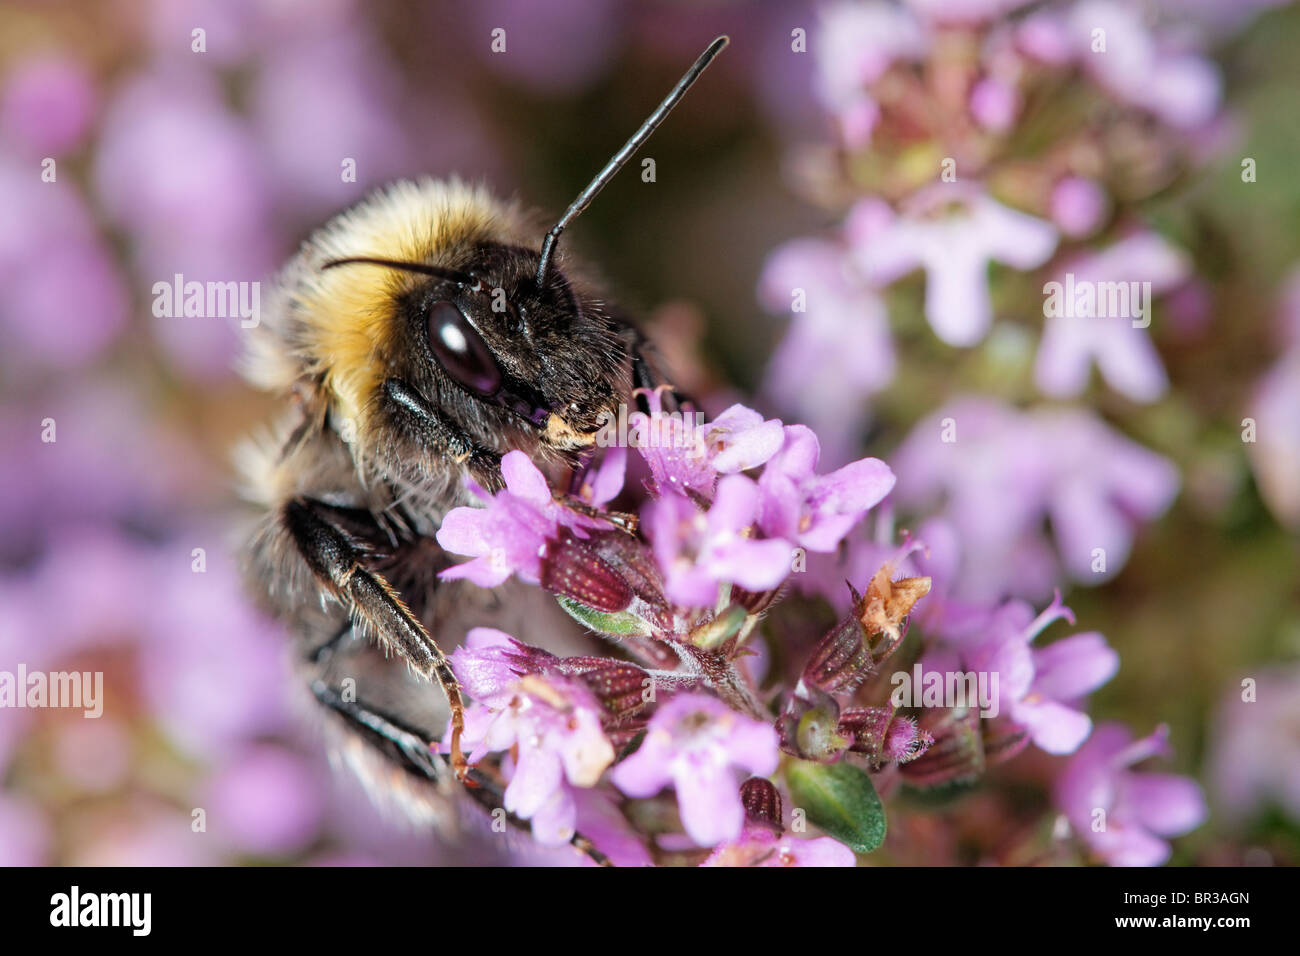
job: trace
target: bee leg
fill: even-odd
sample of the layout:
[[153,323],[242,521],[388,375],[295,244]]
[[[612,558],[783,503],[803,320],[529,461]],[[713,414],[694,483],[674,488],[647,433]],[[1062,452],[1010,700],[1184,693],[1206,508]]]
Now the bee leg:
[[[318,702],[348,723],[356,733],[410,773],[437,783],[445,771],[445,763],[434,749],[434,743],[416,731],[404,726],[397,720],[362,702],[346,700],[339,692],[324,681],[318,679],[311,682],[311,690]],[[469,791],[477,802],[490,814],[499,809],[504,810],[502,789],[497,780],[477,769],[471,769],[471,775],[478,785]],[[610,860],[582,835],[576,832],[569,842],[600,866],[611,866]],[[529,832],[532,825],[505,810],[506,819],[517,829]]]
[[451,710],[451,762],[457,777],[463,782],[468,778],[469,766],[459,746],[464,727],[464,708],[459,685],[445,655],[386,580],[363,566],[363,553],[346,533],[330,519],[330,505],[310,498],[294,498],[283,509],[283,522],[304,560],[328,593],[343,603],[358,626],[374,634],[385,649],[399,654],[422,676],[441,685]]
[[391,760],[397,763],[409,772],[434,782],[439,781],[446,769],[444,760],[433,749],[433,742],[388,716],[364,704],[346,699],[340,692],[322,680],[318,679],[311,682],[311,691],[318,702],[345,720],[352,729]]
[[[646,357],[646,351],[650,345],[649,341],[638,333],[629,347],[632,363],[633,385],[636,389],[651,391],[664,384],[670,384]],[[694,400],[674,387],[670,394],[670,400],[674,406],[667,411],[681,410],[679,411],[694,410],[697,406]],[[649,413],[649,405],[644,395],[637,395],[638,408],[645,414]]]
[[500,472],[500,455],[477,444],[459,430],[448,424],[420,394],[400,379],[391,378],[384,381],[383,392],[390,411],[405,430],[425,448],[444,452],[456,462],[465,466],[480,485],[490,491],[498,490],[502,483]]

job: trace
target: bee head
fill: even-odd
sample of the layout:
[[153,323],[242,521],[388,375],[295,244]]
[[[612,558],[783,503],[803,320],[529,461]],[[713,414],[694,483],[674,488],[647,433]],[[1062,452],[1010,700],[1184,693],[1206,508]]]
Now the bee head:
[[540,446],[566,453],[592,444],[598,427],[628,389],[627,346],[617,327],[592,294],[579,290],[560,270],[551,270],[542,285],[537,284],[538,252],[499,241],[478,241],[447,258],[457,265],[445,266],[367,257],[348,257],[323,263],[324,270],[345,266],[381,266],[406,276],[390,288],[392,324],[386,355],[376,357],[387,367],[381,385],[398,380],[445,423],[481,445],[500,451],[535,439]]
[[607,313],[599,299],[557,266],[557,240],[667,116],[728,40],[721,36],[710,45],[656,109],[564,212],[535,252],[517,213],[459,182],[403,184],[341,216],[312,241],[289,271],[279,339],[249,364],[251,377],[267,384],[306,380],[320,385],[331,415],[355,425],[362,458],[378,458],[389,470],[430,473],[439,454],[463,462],[482,451],[498,454],[513,448],[570,454],[588,446],[629,389],[634,373],[628,329]]

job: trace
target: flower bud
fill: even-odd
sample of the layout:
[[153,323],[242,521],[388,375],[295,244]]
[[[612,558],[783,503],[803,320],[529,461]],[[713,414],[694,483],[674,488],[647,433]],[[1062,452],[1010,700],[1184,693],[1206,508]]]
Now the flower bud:
[[840,758],[852,741],[837,733],[835,714],[819,708],[813,708],[801,716],[796,726],[796,739],[799,752],[803,757],[824,762],[831,762]]
[[925,787],[972,780],[982,774],[989,764],[1002,761],[1019,752],[1028,742],[1027,734],[1020,728],[1009,730],[996,728],[991,721],[981,719],[976,711],[963,708],[929,710],[922,718],[919,732],[931,737],[933,741],[923,754],[900,766],[900,773],[911,783]]
[[802,675],[803,684],[836,695],[849,694],[858,688],[876,666],[892,654],[901,643],[906,618],[917,601],[930,590],[930,578],[920,577],[892,581],[893,562],[884,565],[873,577],[864,596],[854,592],[855,611],[834,626],[814,649]]
[[650,606],[666,613],[669,605],[663,594],[663,580],[661,572],[650,550],[641,540],[623,532],[595,533],[589,540],[590,547],[610,566],[618,570],[619,575],[637,597]]
[[779,791],[769,780],[759,777],[751,777],[742,784],[740,791],[748,823],[769,828],[780,835],[783,829],[782,803]]
[[540,582],[545,589],[568,598],[582,606],[606,613],[614,613],[626,610],[633,601],[633,588],[608,561],[604,559],[589,540],[579,539],[567,531],[560,539],[551,543],[542,561]]
[[923,755],[934,742],[933,738],[928,732],[921,730],[915,720],[907,717],[895,716],[885,735],[883,750],[885,757],[898,763],[907,763]]
[[933,743],[933,736],[919,728],[915,720],[898,714],[892,707],[865,707],[847,709],[841,713],[838,732],[851,740],[851,750],[868,756],[876,766],[887,762],[906,763],[923,755]]
[[644,693],[649,675],[645,670],[632,664],[601,657],[568,657],[556,662],[554,669],[564,675],[579,678],[614,718],[623,717],[641,708],[645,703]]
[[835,698],[816,688],[808,688],[802,682],[787,702],[785,710],[775,723],[782,749],[791,754],[804,759],[825,763],[833,763],[840,759],[852,741],[837,732],[840,710]]
[[872,663],[871,655],[866,643],[866,635],[860,622],[855,616],[851,615],[835,625],[816,645],[803,671],[802,682],[808,687],[832,694],[849,694],[868,676]]

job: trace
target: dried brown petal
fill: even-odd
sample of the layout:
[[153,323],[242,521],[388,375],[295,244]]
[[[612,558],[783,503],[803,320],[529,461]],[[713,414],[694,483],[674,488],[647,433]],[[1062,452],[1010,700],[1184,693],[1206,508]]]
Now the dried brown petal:
[[930,577],[914,577],[891,581],[895,563],[889,561],[873,577],[868,586],[866,594],[858,603],[856,612],[866,632],[871,635],[881,634],[895,642],[900,639],[902,623],[918,601],[931,591],[931,581]]

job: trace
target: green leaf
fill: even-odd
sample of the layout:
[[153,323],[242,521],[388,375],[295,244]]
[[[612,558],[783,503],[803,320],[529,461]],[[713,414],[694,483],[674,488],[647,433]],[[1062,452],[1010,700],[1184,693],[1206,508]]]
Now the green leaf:
[[868,853],[878,848],[883,842],[886,831],[886,819],[883,806],[867,773],[844,760],[830,765],[796,759],[787,764],[785,775],[796,807],[804,809],[809,820],[830,835],[851,847],[855,852]]
[[650,624],[637,615],[627,612],[604,612],[584,605],[570,598],[557,595],[557,601],[568,614],[584,625],[599,633],[616,637],[639,636],[648,636],[653,633]]

